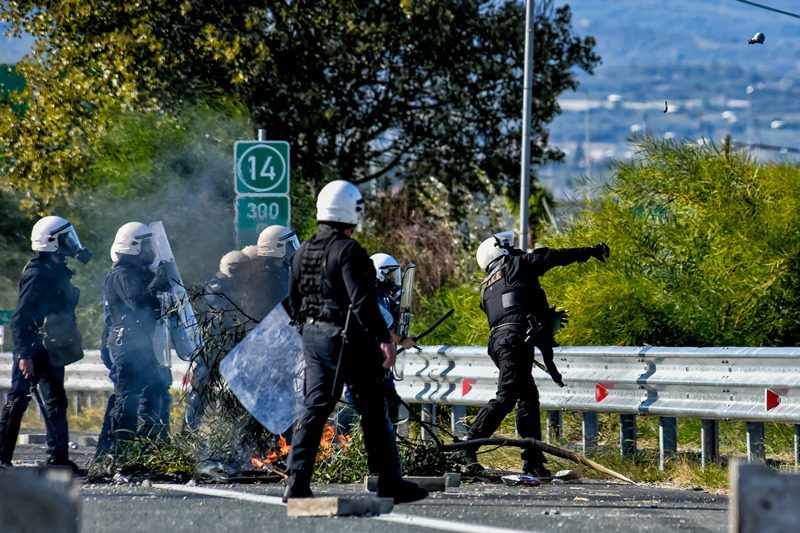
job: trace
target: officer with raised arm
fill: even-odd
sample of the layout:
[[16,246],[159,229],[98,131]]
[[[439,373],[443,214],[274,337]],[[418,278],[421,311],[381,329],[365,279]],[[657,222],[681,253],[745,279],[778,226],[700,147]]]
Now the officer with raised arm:
[[[609,257],[609,248],[604,242],[590,247],[555,249],[543,247],[528,253],[513,247],[513,231],[505,231],[483,241],[477,251],[477,262],[487,275],[481,284],[481,308],[486,315],[491,329],[488,344],[488,354],[499,370],[497,394],[478,414],[467,436],[467,440],[489,437],[496,431],[505,417],[516,407],[516,427],[520,437],[541,439],[541,429],[538,390],[532,376],[534,346],[540,349],[548,372],[555,383],[563,387],[562,377],[554,363],[553,340],[554,321],[562,318],[549,307],[545,293],[538,279],[552,268],[587,261],[591,256],[603,262]],[[549,476],[550,472],[544,466],[546,459],[539,449],[527,449],[522,452],[523,473],[538,476]],[[467,452],[468,459],[480,470],[474,450]]]

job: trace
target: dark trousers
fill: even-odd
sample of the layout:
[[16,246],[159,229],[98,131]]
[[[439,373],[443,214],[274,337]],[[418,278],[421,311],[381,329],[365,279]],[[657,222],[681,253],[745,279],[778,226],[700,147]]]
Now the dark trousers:
[[338,376],[335,380],[337,362],[341,345],[340,327],[326,323],[306,324],[303,333],[305,368],[305,390],[304,411],[295,427],[289,464],[292,473],[303,481],[310,481],[324,427],[340,396],[345,382],[349,385],[354,407],[360,415],[370,471],[378,474],[384,484],[398,481],[402,475],[396,441],[387,417],[385,394],[385,384],[381,353],[377,343],[363,340],[357,332],[351,332],[343,354]]
[[[169,384],[165,387],[161,386],[157,387],[155,393],[159,398],[158,404],[151,405],[151,393],[144,393],[140,398],[137,416],[146,422],[138,431],[139,434],[156,438],[165,439],[169,437],[169,417],[171,406],[171,397],[169,393]],[[112,429],[112,418],[116,402],[116,393],[112,393],[109,397],[94,457],[99,457],[112,451],[115,441]],[[171,373],[168,368],[162,367],[161,373],[166,372],[165,378],[171,383]]]
[[[158,364],[153,353],[150,337],[145,335],[127,337],[121,344],[109,344],[113,364],[112,379],[115,386],[113,403],[110,407],[110,417],[109,424],[110,432],[116,443],[132,437],[138,433],[150,437],[164,437],[168,431],[164,423],[168,423],[169,393],[164,373],[170,370]],[[140,414],[143,422],[141,430],[138,423]]]
[[37,381],[51,428],[47,428],[46,439],[49,458],[56,463],[68,460],[68,441],[67,400],[64,388],[65,367],[54,367],[49,362],[46,351],[42,348],[33,356],[34,376],[32,380],[25,379],[19,369],[17,356],[13,357],[12,382],[0,420],[0,462],[10,462],[13,455],[23,416],[31,398],[31,385]]
[[[533,438],[541,440],[541,425],[539,407],[539,395],[532,373],[534,351],[533,346],[524,342],[524,331],[505,330],[490,336],[488,351],[489,355],[499,370],[497,395],[479,412],[468,434],[469,439],[490,437],[499,427],[506,416],[516,407],[516,430],[522,438]],[[522,455],[523,460],[538,464],[545,462],[544,456],[540,450],[523,450]]]

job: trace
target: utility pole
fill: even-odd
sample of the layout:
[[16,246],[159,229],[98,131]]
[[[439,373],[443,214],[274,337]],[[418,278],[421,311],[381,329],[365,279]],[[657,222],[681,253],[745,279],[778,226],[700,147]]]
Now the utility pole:
[[527,251],[528,247],[528,228],[530,185],[530,147],[533,77],[534,37],[534,8],[535,0],[526,0],[526,10],[524,62],[523,108],[522,121],[521,164],[520,189],[520,249]]

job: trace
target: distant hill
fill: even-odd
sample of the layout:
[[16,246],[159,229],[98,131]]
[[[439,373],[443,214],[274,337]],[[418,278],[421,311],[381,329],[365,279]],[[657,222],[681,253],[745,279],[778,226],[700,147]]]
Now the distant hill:
[[[598,42],[597,50],[601,54],[605,66],[711,65],[718,64],[747,65],[751,68],[762,70],[789,68],[796,72],[800,63],[800,20],[731,0],[577,0],[568,2],[572,10],[574,26],[579,33],[595,36]],[[796,0],[759,0],[764,4],[789,11],[800,12],[800,3]],[[758,31],[766,35],[765,45],[747,45],[746,41]]]
[[[594,35],[602,62],[593,76],[581,74],[579,90],[561,94],[562,112],[551,125],[551,143],[566,152],[565,163],[539,169],[539,177],[558,198],[570,197],[587,174],[601,181],[607,176],[611,161],[630,158],[634,150],[627,141],[633,133],[649,132],[662,138],[719,141],[727,134],[736,142],[800,148],[800,20],[730,0],[577,0],[570,3],[575,31],[581,36]],[[761,149],[750,152],[759,159],[797,159],[795,152]],[[799,0],[758,0],[775,8],[800,12]],[[767,35],[764,45],[749,45],[745,42],[758,31]],[[665,100],[669,102],[669,113],[663,113]]]

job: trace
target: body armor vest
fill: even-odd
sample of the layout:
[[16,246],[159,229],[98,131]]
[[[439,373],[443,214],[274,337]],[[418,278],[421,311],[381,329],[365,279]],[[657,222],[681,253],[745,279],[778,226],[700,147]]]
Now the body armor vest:
[[[525,287],[521,285],[512,285],[507,280],[506,273],[507,259],[502,265],[487,276],[481,284],[481,309],[486,313],[490,327],[494,327],[506,322],[518,322],[525,325],[530,318],[531,312],[525,306]],[[512,320],[505,320],[507,318]]]
[[330,289],[326,274],[328,263],[328,256],[331,245],[341,236],[335,233],[323,239],[312,238],[303,251],[300,268],[299,290],[302,296],[302,302],[299,313],[302,320],[310,318],[339,323],[345,318],[340,305],[329,297]]

